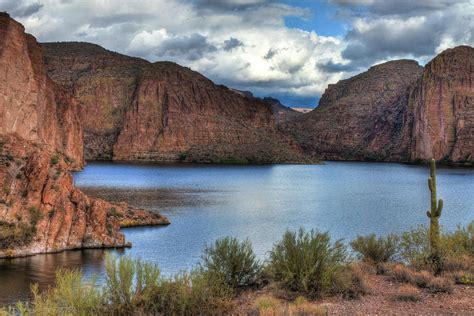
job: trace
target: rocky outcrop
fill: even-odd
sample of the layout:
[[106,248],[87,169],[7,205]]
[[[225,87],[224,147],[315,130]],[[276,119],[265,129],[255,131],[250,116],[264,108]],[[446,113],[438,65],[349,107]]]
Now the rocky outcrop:
[[4,13],[0,13],[0,128],[0,134],[14,133],[26,140],[38,141],[46,143],[53,149],[60,151],[69,157],[75,170],[83,166],[83,135],[76,104],[69,93],[59,87],[47,77],[43,62],[42,49],[33,36],[25,33],[22,25],[11,19]]
[[87,43],[47,43],[43,45],[48,72],[52,79],[68,88],[74,94],[81,106],[81,120],[84,126],[86,159],[95,159],[170,161],[231,162],[280,162],[299,161],[303,159],[299,146],[275,127],[275,119],[270,105],[262,100],[214,83],[198,73],[170,62],[153,63],[108,51],[96,45]]
[[103,200],[89,197],[74,187],[72,175],[68,171],[70,164],[68,157],[58,152],[50,152],[47,145],[25,140],[17,136],[5,135],[0,137],[2,151],[0,157],[0,185],[2,189],[0,193],[0,257],[24,256],[39,253],[55,252],[70,249],[85,248],[122,247],[128,245],[119,229],[122,226],[127,226],[168,224],[167,219],[157,214],[131,208],[124,203],[114,205]]
[[99,199],[90,198],[74,187],[72,176],[69,171],[83,166],[83,139],[77,104],[71,95],[51,81],[46,74],[43,62],[42,49],[31,35],[25,34],[22,26],[4,13],[0,13],[0,190],[0,257],[10,257],[80,248],[105,247],[122,247],[128,245],[119,230],[120,226],[154,224],[168,224],[167,219],[157,214],[131,208],[124,204],[115,205]]
[[317,108],[309,113],[292,120],[281,127],[284,131],[293,136],[308,154],[313,155],[320,159],[331,160],[404,160],[405,152],[396,145],[401,142],[407,96],[410,86],[414,84],[421,75],[422,69],[415,61],[407,60],[398,60],[374,66],[367,71],[356,76],[339,82],[328,87],[323,95]]
[[460,46],[443,52],[426,65],[421,77],[411,91],[407,104],[408,109],[405,119],[407,123],[404,127],[404,143],[408,148],[408,156],[411,161],[426,161],[432,158],[445,163],[474,163],[474,48],[466,46]]

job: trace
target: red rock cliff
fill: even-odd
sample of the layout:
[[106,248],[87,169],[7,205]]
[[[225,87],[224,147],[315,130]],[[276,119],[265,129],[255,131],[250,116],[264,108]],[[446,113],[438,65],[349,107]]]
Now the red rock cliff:
[[374,66],[367,71],[356,76],[339,82],[328,87],[323,95],[317,108],[309,113],[292,120],[288,123],[282,125],[282,129],[293,136],[308,154],[315,155],[318,159],[341,160],[403,160],[405,154],[397,146],[401,138],[407,91],[411,85],[415,83],[421,74],[422,68],[415,61],[407,60],[398,60]]
[[446,163],[459,163],[474,162],[474,48],[466,46],[461,46],[442,52],[425,66],[422,76],[413,88],[408,101],[408,111],[406,117],[407,122],[404,132],[404,141],[409,145],[409,156],[412,161],[435,159]]
[[48,74],[56,81],[72,90],[81,105],[81,120],[84,124],[85,136],[86,158],[98,159],[172,161],[178,160],[197,161],[280,162],[302,160],[300,148],[289,138],[276,129],[271,106],[266,102],[213,83],[198,73],[170,62],[151,63],[137,58],[133,58],[108,51],[96,45],[87,43],[43,43]]
[[79,119],[77,106],[71,95],[58,87],[48,78],[43,64],[42,49],[33,36],[25,33],[22,25],[12,19],[5,13],[0,13],[0,134],[16,133],[25,140],[40,141],[46,143],[52,148],[62,152],[74,162],[72,167],[79,168],[83,166],[83,134]]
[[42,50],[33,37],[24,33],[23,27],[4,13],[0,13],[0,216],[0,257],[11,257],[78,248],[97,247],[117,247],[127,245],[123,235],[119,230],[120,226],[151,224],[167,224],[166,218],[145,211],[128,208],[127,204],[113,205],[100,199],[90,198],[74,187],[72,176],[68,170],[82,167],[83,161],[82,129],[77,111],[78,107],[70,94],[58,87],[47,77],[43,63]]

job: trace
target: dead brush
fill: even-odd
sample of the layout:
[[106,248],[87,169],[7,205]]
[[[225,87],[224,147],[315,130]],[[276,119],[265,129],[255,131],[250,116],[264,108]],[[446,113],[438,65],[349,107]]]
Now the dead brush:
[[393,295],[392,298],[393,301],[410,302],[417,302],[421,300],[419,293],[419,290],[415,287],[413,285],[405,284],[400,287],[397,294]]

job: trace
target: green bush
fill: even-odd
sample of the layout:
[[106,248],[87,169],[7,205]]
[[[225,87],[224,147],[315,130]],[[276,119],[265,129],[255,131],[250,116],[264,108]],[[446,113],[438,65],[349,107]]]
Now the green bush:
[[367,262],[376,263],[387,262],[393,260],[399,251],[399,240],[398,236],[394,235],[389,235],[385,237],[381,237],[377,238],[374,234],[367,236],[358,236],[356,240],[352,241],[350,244],[353,250],[358,253],[358,257],[363,260]]
[[215,279],[217,276],[209,274],[199,269],[191,272],[182,272],[170,278],[165,278],[161,279],[158,287],[156,287],[149,305],[145,310],[148,313],[154,314],[181,315],[220,315],[228,313],[233,309],[231,290],[225,286],[221,280]]
[[430,252],[429,231],[426,226],[420,225],[415,229],[401,234],[400,244],[401,252],[401,257],[408,263],[416,267],[420,268],[425,267],[429,264]]
[[331,244],[329,234],[312,231],[308,233],[301,229],[297,232],[293,232],[287,231],[283,236],[282,240],[275,245],[270,254],[269,270],[273,279],[281,284],[285,288],[292,291],[299,292],[312,296],[321,295],[329,291],[331,287],[331,280],[341,267],[344,266],[348,258],[345,246],[340,240]]
[[106,259],[105,269],[106,271],[106,282],[105,289],[106,297],[113,309],[114,313],[120,314],[129,313],[138,307],[142,307],[148,303],[158,284],[159,277],[160,273],[158,267],[149,263],[145,263],[138,259],[134,260],[127,256],[123,256],[117,259],[109,255]]
[[[469,258],[474,258],[474,221],[464,228],[458,227],[453,233],[442,233],[440,237],[440,265],[439,269],[446,271],[462,269],[465,264],[469,265]],[[400,249],[401,247],[401,257],[408,263],[417,268],[432,268],[429,260],[430,256],[429,231],[427,227],[423,226],[419,226],[418,228],[404,233],[401,236]]]
[[59,160],[59,156],[57,154],[53,156],[52,156],[50,160],[51,165],[55,165],[58,164]]
[[32,240],[36,232],[35,227],[22,222],[18,223],[19,224],[5,222],[0,220],[0,249],[5,249],[19,247],[29,244]]
[[204,271],[216,276],[222,280],[224,284],[232,289],[238,289],[247,287],[255,284],[260,275],[262,268],[260,263],[257,259],[250,242],[247,240],[240,242],[235,238],[229,237],[217,240],[212,246],[206,246],[203,253],[201,267]]
[[42,293],[39,292],[37,284],[32,286],[33,299],[31,303],[35,315],[89,315],[100,314],[106,311],[103,307],[103,295],[100,289],[96,287],[96,283],[94,279],[89,284],[83,283],[81,271],[76,270],[58,270],[56,274],[56,286]]
[[451,256],[468,255],[474,258],[474,221],[468,225],[464,228],[459,226],[454,232],[443,235],[441,239],[441,246],[446,256]]

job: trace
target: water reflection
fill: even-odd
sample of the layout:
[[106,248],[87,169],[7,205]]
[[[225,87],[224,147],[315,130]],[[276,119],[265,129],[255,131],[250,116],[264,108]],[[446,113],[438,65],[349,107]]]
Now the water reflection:
[[0,259],[0,303],[5,303],[15,301],[21,299],[28,299],[30,295],[30,283],[37,283],[40,289],[43,290],[54,283],[56,269],[60,268],[77,269],[82,269],[86,277],[90,278],[93,274],[98,275],[102,273],[105,254],[105,250],[79,250],[77,251],[68,251],[55,254],[45,254],[28,257],[9,259]]

